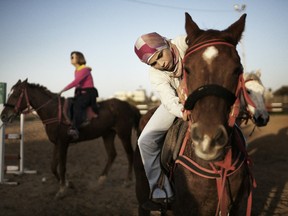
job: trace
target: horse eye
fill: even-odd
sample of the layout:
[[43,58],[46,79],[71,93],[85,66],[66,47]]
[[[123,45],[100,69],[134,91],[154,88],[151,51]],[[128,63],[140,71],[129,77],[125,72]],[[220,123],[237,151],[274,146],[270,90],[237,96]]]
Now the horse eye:
[[238,76],[243,72],[243,67],[241,66],[239,67],[238,67],[234,70],[234,74]]
[[246,92],[249,94],[251,94],[251,91],[247,89]]
[[190,69],[188,67],[184,66],[184,71],[188,74],[190,74]]

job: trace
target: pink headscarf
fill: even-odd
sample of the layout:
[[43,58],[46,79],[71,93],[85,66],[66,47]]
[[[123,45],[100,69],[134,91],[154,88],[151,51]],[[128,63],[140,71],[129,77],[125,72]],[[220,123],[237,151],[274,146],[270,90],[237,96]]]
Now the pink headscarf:
[[136,54],[142,62],[148,64],[148,62],[153,55],[158,51],[160,51],[166,48],[169,48],[169,46],[167,42],[164,37],[155,32],[150,33],[146,34],[145,34],[139,37],[136,42],[134,48]]

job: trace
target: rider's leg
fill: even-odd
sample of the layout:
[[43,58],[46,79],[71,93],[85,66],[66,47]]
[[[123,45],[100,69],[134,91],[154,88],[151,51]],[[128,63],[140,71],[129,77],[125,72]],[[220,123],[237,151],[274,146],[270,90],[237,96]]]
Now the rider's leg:
[[[167,131],[173,123],[175,116],[167,111],[163,105],[160,105],[146,125],[141,134],[138,140],[138,143],[142,160],[148,181],[149,183],[151,193],[154,188],[161,173],[160,158],[161,147],[163,144],[164,138]],[[173,196],[173,192],[167,176],[165,175],[164,185],[164,189],[166,190],[168,198]],[[156,188],[153,192],[152,198],[166,198],[166,193],[162,190]]]
[[79,95],[75,97],[74,105],[73,110],[74,115],[73,120],[73,127],[78,130],[80,126],[84,119],[83,120],[83,115],[86,111],[86,109],[90,102],[90,99],[88,93],[84,93],[84,94]]

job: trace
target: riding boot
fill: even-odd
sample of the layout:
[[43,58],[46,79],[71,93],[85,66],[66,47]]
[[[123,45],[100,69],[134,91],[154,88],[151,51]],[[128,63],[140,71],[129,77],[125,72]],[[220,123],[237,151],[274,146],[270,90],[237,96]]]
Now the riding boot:
[[70,136],[75,140],[77,140],[79,137],[79,131],[74,127],[70,127],[68,130],[68,135]]

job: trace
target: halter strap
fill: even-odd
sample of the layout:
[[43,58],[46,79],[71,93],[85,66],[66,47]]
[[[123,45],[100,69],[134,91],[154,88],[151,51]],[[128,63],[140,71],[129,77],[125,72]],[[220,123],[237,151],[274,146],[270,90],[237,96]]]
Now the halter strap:
[[216,96],[224,99],[228,101],[230,106],[232,106],[235,101],[236,98],[234,94],[225,88],[219,85],[213,84],[209,84],[211,85],[205,85],[200,87],[194,91],[188,97],[185,102],[184,108],[187,110],[193,110],[194,107],[197,101],[207,96]]
[[243,72],[239,77],[238,85],[236,91],[236,100],[233,106],[229,115],[229,119],[228,123],[230,127],[233,127],[238,116],[240,111],[240,102],[241,104],[240,98],[242,92],[244,99],[248,105],[250,105],[256,108],[256,106],[255,104],[250,97],[246,90],[245,83],[251,80],[244,81]]
[[183,63],[185,63],[187,56],[188,56],[197,51],[203,48],[214,45],[224,45],[235,48],[236,47],[232,44],[228,42],[223,41],[223,40],[216,39],[212,39],[210,40],[206,40],[208,41],[201,42],[191,47],[187,50],[185,55],[183,59]]

